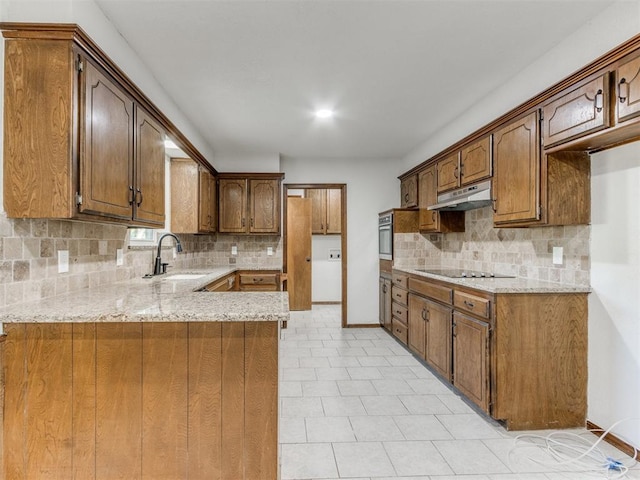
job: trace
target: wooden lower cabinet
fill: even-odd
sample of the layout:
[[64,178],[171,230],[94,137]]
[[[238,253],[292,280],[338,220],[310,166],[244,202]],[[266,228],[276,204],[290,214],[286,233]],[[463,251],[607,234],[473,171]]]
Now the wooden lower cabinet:
[[[447,282],[394,271],[393,277],[408,285],[408,318],[405,344],[433,370],[486,413],[505,424],[511,430],[579,427],[584,425],[586,414],[587,360],[587,293],[491,293]],[[405,336],[404,323],[394,314],[394,335],[401,340]]]
[[389,330],[391,330],[392,307],[391,290],[391,279],[381,275],[379,278],[379,317],[380,325]]
[[5,379],[4,435],[4,479],[114,479],[276,479],[278,474],[277,422],[278,418],[278,322],[207,322],[159,323],[103,323],[15,324],[5,325],[6,339],[3,358]]
[[484,412],[489,412],[489,335],[490,327],[488,323],[454,312],[453,317],[453,385],[467,397],[479,406]]

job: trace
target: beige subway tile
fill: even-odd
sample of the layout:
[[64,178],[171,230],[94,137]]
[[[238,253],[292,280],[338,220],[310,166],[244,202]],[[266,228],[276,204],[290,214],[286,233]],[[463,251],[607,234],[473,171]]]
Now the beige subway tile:
[[19,282],[26,281],[30,279],[30,265],[29,261],[23,260],[17,260],[13,262],[13,282]]
[[70,278],[69,274],[59,274],[55,279],[56,283],[55,287],[56,295],[65,294],[69,292],[69,288]]
[[8,305],[23,302],[24,286],[24,282],[13,282],[5,285],[5,304]]

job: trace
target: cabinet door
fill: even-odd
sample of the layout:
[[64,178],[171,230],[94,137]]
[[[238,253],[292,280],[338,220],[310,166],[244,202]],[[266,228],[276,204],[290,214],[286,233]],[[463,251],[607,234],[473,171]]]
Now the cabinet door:
[[165,133],[158,123],[147,113],[140,108],[136,108],[136,147],[135,170],[136,184],[134,199],[134,219],[160,226],[164,226],[165,214],[165,154],[164,141]]
[[455,312],[454,316],[453,357],[453,384],[457,388],[484,411],[489,413],[489,350],[488,346],[489,340],[489,324]]
[[272,233],[277,234],[280,230],[280,196],[279,181],[275,179],[250,179],[250,222],[249,233]]
[[425,358],[426,336],[426,324],[429,306],[429,302],[423,298],[409,293],[408,334],[408,347],[422,358]]
[[199,232],[207,233],[213,230],[212,225],[213,220],[211,204],[212,200],[211,184],[210,180],[212,176],[208,171],[201,167],[199,169],[199,186],[198,215],[199,219],[198,224],[198,228]]
[[326,226],[325,224],[326,214],[326,191],[323,189],[306,189],[306,196],[311,199],[312,208],[311,226],[312,230],[312,234],[324,234]]
[[219,179],[219,226],[218,231],[222,233],[245,233],[246,229],[246,215],[247,185],[245,179]]
[[198,169],[198,165],[192,160],[188,158],[172,158],[170,165],[171,199],[171,231],[174,233],[197,233],[199,217],[197,207],[199,202],[198,179],[199,174]]
[[439,232],[439,215],[437,211],[427,209],[428,206],[436,204],[437,200],[437,191],[436,164],[429,167],[425,170],[419,173],[418,177],[419,195],[419,227],[420,231],[429,232]]
[[134,154],[133,136],[134,132],[133,102],[113,81],[90,62],[85,62],[82,101],[80,171],[80,193],[83,199],[78,211],[85,213],[92,213],[131,221],[134,198],[134,180],[133,176]]
[[449,381],[451,377],[451,364],[452,358],[451,354],[452,328],[452,309],[436,303],[428,301],[427,314],[426,339],[426,361],[442,376]]
[[460,185],[459,178],[459,155],[456,153],[445,158],[437,162],[437,191],[438,193],[453,189]]
[[326,234],[341,234],[342,212],[341,208],[342,200],[342,189],[326,189]]
[[388,330],[391,330],[391,280],[384,277],[380,277],[380,311],[379,309],[380,325],[381,325]]
[[618,68],[616,74],[617,101],[615,102],[617,106],[617,121],[620,122],[634,117],[640,114],[640,57],[629,61]]
[[543,144],[548,147],[584,134],[600,130],[609,126],[609,117],[608,74],[605,74],[571,91],[543,107]]
[[460,165],[461,185],[467,185],[491,176],[492,174],[492,164],[491,137],[487,136],[471,145],[466,147],[461,150],[460,159]]
[[418,202],[417,181],[417,175],[411,175],[401,181],[401,208],[409,208],[416,207]]
[[494,137],[494,178],[493,182],[494,214],[494,223],[521,223],[539,220],[540,157],[539,118],[537,110],[523,118],[512,123],[495,132]]
[[209,209],[211,217],[210,222],[210,232],[212,233],[216,232],[217,228],[217,186],[216,177],[210,173],[208,177],[209,189]]

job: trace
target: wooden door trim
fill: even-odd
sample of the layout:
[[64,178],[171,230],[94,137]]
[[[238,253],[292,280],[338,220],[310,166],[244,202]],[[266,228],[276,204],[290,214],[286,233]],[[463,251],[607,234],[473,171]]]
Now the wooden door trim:
[[287,272],[287,227],[286,223],[287,215],[287,199],[289,190],[310,189],[341,189],[341,305],[341,324],[343,328],[348,327],[347,322],[347,278],[348,278],[347,265],[347,185],[343,183],[321,183],[319,184],[283,184],[283,234],[283,272]]

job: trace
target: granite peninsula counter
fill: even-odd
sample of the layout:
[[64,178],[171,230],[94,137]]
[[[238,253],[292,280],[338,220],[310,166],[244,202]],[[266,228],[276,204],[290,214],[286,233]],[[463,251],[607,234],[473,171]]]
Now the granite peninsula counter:
[[274,479],[278,477],[278,337],[280,322],[289,318],[287,292],[205,292],[201,288],[239,269],[217,268],[204,270],[178,271],[152,278],[139,278],[1,309],[0,316],[7,338],[1,345],[4,378],[3,459],[4,478],[22,479],[69,478],[141,478]]

